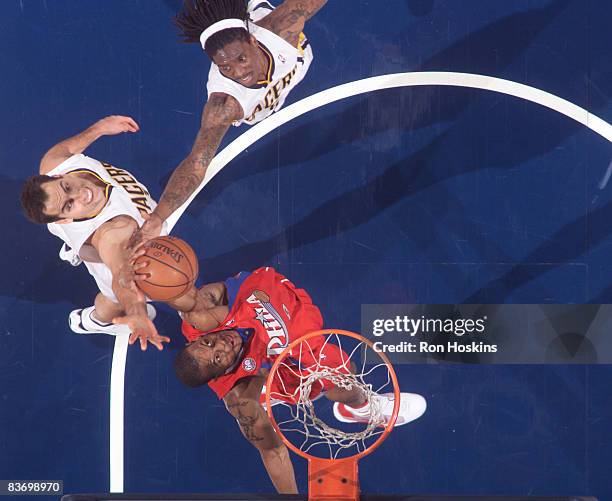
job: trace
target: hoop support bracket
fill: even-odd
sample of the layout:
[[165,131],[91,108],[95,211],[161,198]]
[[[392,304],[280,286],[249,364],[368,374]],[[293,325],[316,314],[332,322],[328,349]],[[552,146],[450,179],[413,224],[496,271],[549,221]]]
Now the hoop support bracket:
[[358,459],[352,457],[339,460],[335,460],[312,457],[308,459],[309,467],[308,483],[309,485],[309,501],[359,501]]

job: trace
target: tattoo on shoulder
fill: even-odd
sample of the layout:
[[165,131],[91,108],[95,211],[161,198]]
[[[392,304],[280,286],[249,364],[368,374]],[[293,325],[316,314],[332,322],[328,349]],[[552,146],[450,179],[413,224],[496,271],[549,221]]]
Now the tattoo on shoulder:
[[314,15],[325,4],[327,0],[286,0],[286,2],[277,8],[275,11],[264,18],[258,24],[272,31],[287,41],[292,44],[296,43],[300,33],[303,29],[304,23]]

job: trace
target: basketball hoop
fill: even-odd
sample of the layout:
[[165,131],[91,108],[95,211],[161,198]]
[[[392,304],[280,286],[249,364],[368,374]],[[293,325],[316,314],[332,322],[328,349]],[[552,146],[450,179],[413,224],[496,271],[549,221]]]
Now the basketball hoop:
[[[268,375],[266,386],[266,405],[268,414],[276,431],[289,449],[308,460],[308,485],[309,501],[357,501],[359,497],[358,461],[378,448],[392,430],[398,415],[400,400],[399,386],[395,372],[386,354],[375,351],[372,342],[354,332],[327,329],[311,333],[290,343],[276,359]],[[344,430],[329,425],[319,415],[315,403],[327,391],[333,390],[360,392],[369,403],[369,416],[362,423],[346,425]],[[394,399],[392,415],[387,422],[370,397],[386,388],[391,392],[391,386]],[[289,414],[288,418],[276,419],[280,409]],[[354,431],[355,426],[363,428]]]

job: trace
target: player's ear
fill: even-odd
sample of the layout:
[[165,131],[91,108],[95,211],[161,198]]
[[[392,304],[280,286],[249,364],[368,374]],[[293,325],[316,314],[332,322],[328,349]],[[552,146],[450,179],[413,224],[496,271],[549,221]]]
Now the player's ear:
[[249,34],[249,42],[253,47],[257,47],[257,41],[255,37],[251,34]]

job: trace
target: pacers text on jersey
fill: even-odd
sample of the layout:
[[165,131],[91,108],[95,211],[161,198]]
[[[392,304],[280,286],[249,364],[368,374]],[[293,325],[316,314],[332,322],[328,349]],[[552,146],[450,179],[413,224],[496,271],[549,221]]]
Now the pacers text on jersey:
[[274,110],[278,103],[283,90],[290,85],[291,81],[297,70],[297,64],[289,73],[277,81],[267,92],[262,102],[257,105],[249,117],[245,118],[245,122],[253,122],[253,121],[258,113],[265,109]]
[[132,201],[141,214],[148,214],[152,212],[152,210],[147,201],[147,197],[150,196],[147,190],[128,172],[122,169],[113,166],[107,163],[102,162],[102,164],[107,173],[129,194]]

